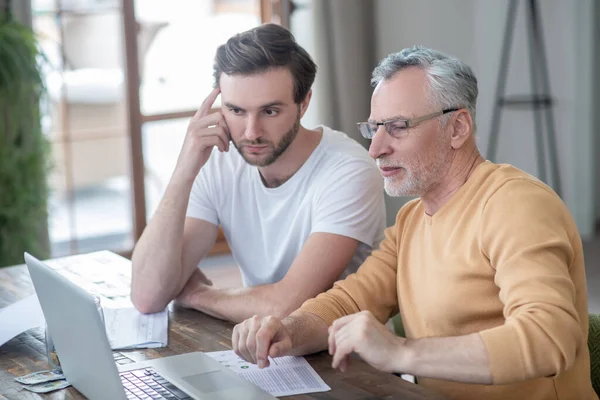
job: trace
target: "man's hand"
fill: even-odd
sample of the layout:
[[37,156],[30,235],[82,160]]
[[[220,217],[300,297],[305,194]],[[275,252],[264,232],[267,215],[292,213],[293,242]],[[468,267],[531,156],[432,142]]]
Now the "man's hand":
[[200,292],[207,290],[209,286],[212,286],[212,281],[206,277],[200,269],[196,268],[184,287],[177,297],[175,302],[180,306],[186,308],[195,308],[196,301],[195,300],[195,296]]
[[203,165],[207,162],[214,146],[217,146],[220,152],[229,151],[229,146],[230,136],[228,127],[221,112],[209,114],[211,108],[220,92],[219,88],[215,88],[203,102],[199,109],[190,121],[184,142],[177,163],[175,173],[181,174],[184,178],[193,180],[198,174]]
[[329,352],[333,357],[332,368],[340,368],[341,372],[346,372],[350,359],[351,352],[357,353],[366,362],[377,369],[386,372],[396,372],[397,361],[402,357],[402,347],[406,339],[397,336],[386,328],[368,310],[340,318],[333,323],[329,329]]
[[261,368],[268,367],[269,365],[268,357],[277,357],[286,355],[292,350],[292,343],[291,334],[279,319],[271,316],[267,317],[254,316],[235,326],[232,335],[232,345],[236,354],[247,361],[256,364]]

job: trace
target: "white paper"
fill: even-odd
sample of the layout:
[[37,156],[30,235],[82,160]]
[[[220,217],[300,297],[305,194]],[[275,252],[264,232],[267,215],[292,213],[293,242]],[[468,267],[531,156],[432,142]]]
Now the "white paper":
[[13,338],[29,329],[39,327],[45,325],[45,319],[36,294],[34,294],[4,308],[0,309],[0,347]]
[[48,266],[91,294],[99,297],[103,311],[108,339],[113,350],[122,349],[165,347],[168,343],[168,314],[166,310],[160,313],[145,315],[138,312],[134,307],[130,299],[131,269],[131,261],[111,251],[106,250],[52,259],[44,261]]
[[153,314],[143,314],[132,307],[126,308],[103,308],[106,332],[111,346],[113,350],[118,350],[140,348],[154,348],[166,346],[168,341],[168,312],[166,309],[162,312]]
[[131,270],[131,261],[109,250],[45,260],[44,263],[91,294],[100,297],[102,306],[115,308],[120,307],[132,307],[130,296]]
[[266,368],[261,369],[256,365],[245,361],[236,355],[234,351],[217,351],[204,353],[233,370],[238,375],[254,384],[273,396],[278,397],[282,396],[329,391],[331,389],[322,379],[303,357],[293,357],[289,356],[274,358],[269,358],[270,366]]

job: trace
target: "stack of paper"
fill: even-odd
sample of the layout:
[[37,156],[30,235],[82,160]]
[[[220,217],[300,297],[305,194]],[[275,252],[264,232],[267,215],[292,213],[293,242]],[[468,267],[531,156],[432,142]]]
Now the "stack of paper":
[[115,350],[164,347],[168,344],[168,310],[153,314],[142,314],[135,309],[130,299],[131,267],[131,261],[110,251],[99,251],[95,252],[53,259],[44,261],[50,267],[91,294],[100,297],[100,302],[102,306],[107,334],[111,347]]
[[166,347],[168,340],[168,329],[164,329],[168,324],[168,310],[154,314],[142,314],[134,308],[130,308],[103,308],[106,331],[111,346],[113,350],[120,350],[140,348],[149,348]]

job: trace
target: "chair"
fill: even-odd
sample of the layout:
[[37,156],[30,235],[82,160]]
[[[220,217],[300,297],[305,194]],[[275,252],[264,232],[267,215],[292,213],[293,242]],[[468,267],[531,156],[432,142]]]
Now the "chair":
[[[592,385],[596,393],[600,396],[600,315],[589,314],[589,322],[588,345],[590,356],[590,361],[591,379]],[[400,313],[392,318],[393,325],[396,333],[399,336],[406,337],[402,319]]]
[[[129,175],[128,133],[123,51],[122,16],[119,11],[96,12],[67,14],[62,20],[64,32],[63,45],[66,62],[61,71],[62,60],[54,60],[55,69],[49,72],[46,80],[51,100],[51,119],[54,123],[51,130],[53,158],[57,164],[52,176],[53,187],[61,191],[63,183],[61,167],[65,165],[65,140],[71,150],[71,164],[72,184],[74,188],[90,187],[114,177]],[[145,57],[156,36],[167,24],[161,21],[139,21],[137,34],[140,76],[144,76]],[[63,123],[69,132],[69,138],[64,137]]]

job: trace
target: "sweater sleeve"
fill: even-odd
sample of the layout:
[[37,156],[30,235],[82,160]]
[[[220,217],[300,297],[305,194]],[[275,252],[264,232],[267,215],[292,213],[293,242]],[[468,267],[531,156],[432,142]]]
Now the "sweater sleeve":
[[564,203],[552,192],[540,183],[532,180],[516,179],[507,182],[490,197],[484,208],[480,230],[480,245],[495,271],[495,283],[499,289],[499,297],[503,304],[504,325],[480,332],[487,349],[494,384],[504,384],[548,376],[555,376],[568,369],[573,365],[578,350],[585,344],[575,305],[577,290],[570,273],[576,251],[574,239],[578,234],[574,223]]
[[337,319],[343,316],[366,310],[370,311],[380,322],[384,323],[394,314],[398,313],[397,283],[396,279],[397,265],[397,225],[385,229],[385,237],[381,244],[379,249],[374,251],[361,266],[356,273],[350,275],[343,280],[336,282],[331,289],[304,303],[300,310],[314,314],[322,318],[330,325]]

